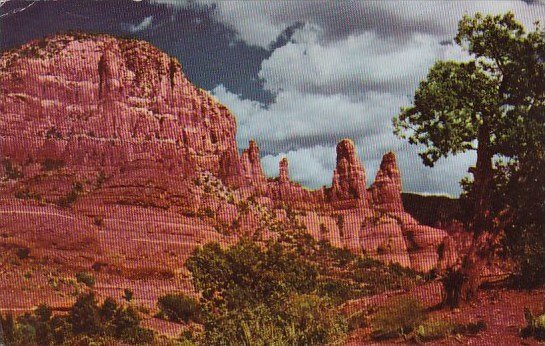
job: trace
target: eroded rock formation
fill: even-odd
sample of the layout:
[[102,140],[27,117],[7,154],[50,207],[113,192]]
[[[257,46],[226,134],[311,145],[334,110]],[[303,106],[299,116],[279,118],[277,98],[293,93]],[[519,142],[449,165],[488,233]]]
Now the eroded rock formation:
[[392,151],[383,156],[379,169],[376,175],[375,180],[370,189],[372,203],[376,207],[386,211],[403,211],[403,206],[401,196],[402,189],[401,176],[399,169],[398,169],[396,157]]
[[[234,116],[206,92],[193,86],[184,75],[178,62],[149,44],[141,41],[119,39],[105,35],[70,34],[52,37],[2,54],[0,64],[0,190],[8,203],[29,203],[49,214],[54,203],[67,209],[62,212],[88,226],[92,220],[115,218],[107,227],[115,228],[124,223],[147,229],[147,235],[152,238],[155,227],[165,227],[171,236],[178,232],[171,229],[180,217],[190,220],[183,225],[197,225],[209,233],[198,234],[191,227],[190,247],[206,239],[232,240],[239,234],[261,233],[265,238],[275,237],[275,230],[296,225],[304,228],[313,236],[357,253],[367,253],[377,258],[426,271],[453,261],[455,248],[449,241],[438,251],[447,238],[445,231],[420,225],[404,211],[401,199],[401,176],[393,152],[384,156],[374,183],[367,191],[365,171],[352,141],[345,139],[339,142],[336,149],[337,157],[331,187],[309,190],[290,180],[287,158],[280,160],[278,179],[267,179],[261,166],[258,144],[253,139],[240,155],[235,142],[236,125]],[[133,218],[145,212],[161,220],[151,226]],[[152,239],[126,238],[127,245],[138,243],[156,241]],[[144,264],[155,250],[150,244],[146,258],[135,257]],[[32,219],[34,214],[30,212],[24,216]]]
[[366,179],[364,169],[356,154],[354,143],[351,140],[345,139],[338,143],[336,150],[337,155],[336,160],[336,167],[333,174],[332,186],[330,191],[331,201],[358,199],[363,203],[367,202]]

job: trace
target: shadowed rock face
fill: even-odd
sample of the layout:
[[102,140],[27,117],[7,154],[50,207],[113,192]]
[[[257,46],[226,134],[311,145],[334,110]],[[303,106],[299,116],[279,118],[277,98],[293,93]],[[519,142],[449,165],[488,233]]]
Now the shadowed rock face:
[[[88,226],[95,217],[109,218],[102,210],[121,211],[114,222],[130,224],[133,216],[151,207],[154,215],[168,215],[167,227],[181,214],[187,224],[198,224],[207,229],[223,242],[232,239],[223,234],[245,234],[259,231],[267,237],[274,237],[273,227],[291,227],[290,222],[300,223],[313,236],[357,253],[367,253],[388,262],[396,262],[424,271],[454,260],[453,246],[442,246],[448,253],[439,255],[437,250],[447,235],[444,231],[420,225],[404,211],[401,199],[401,176],[393,153],[386,153],[371,189],[366,190],[366,174],[352,141],[343,138],[338,144],[336,165],[331,186],[311,191],[289,180],[288,159],[280,160],[278,179],[266,179],[261,165],[258,144],[253,140],[240,155],[235,143],[236,125],[234,116],[206,92],[193,86],[184,75],[178,62],[146,42],[120,39],[105,35],[59,35],[1,54],[0,65],[0,192],[9,211],[16,195],[18,203],[45,204],[49,209],[54,204],[62,205],[69,216]],[[291,221],[286,216],[288,209],[306,211]],[[40,214],[40,205],[35,205],[36,210],[24,215],[30,220]],[[194,233],[187,246],[197,246]],[[125,229],[116,229],[124,237]]]

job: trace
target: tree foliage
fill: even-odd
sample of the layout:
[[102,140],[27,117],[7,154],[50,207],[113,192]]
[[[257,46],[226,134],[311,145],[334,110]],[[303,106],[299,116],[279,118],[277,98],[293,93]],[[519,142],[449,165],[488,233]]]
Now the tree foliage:
[[316,267],[295,251],[290,251],[278,243],[260,244],[247,240],[243,240],[225,250],[217,243],[208,244],[197,250],[185,264],[192,273],[194,285],[202,293],[204,330],[202,344],[211,345],[235,344],[240,345],[268,345],[275,344],[306,345],[325,344],[342,339],[347,330],[347,323],[328,297],[317,296],[318,286],[318,273]]
[[41,304],[31,313],[26,313],[15,319],[10,313],[4,319],[0,314],[0,321],[4,335],[4,340],[7,345],[34,345],[117,344],[121,342],[131,344],[148,344],[154,341],[155,336],[153,331],[140,327],[140,318],[138,312],[131,306],[126,307],[120,306],[111,298],[105,299],[103,303],[99,304],[94,293],[86,293],[79,296],[67,315],[55,315],[48,305]]
[[254,305],[258,303],[269,303],[281,300],[291,293],[309,293],[315,288],[317,272],[315,268],[295,254],[286,252],[279,244],[274,244],[263,249],[256,243],[244,240],[225,250],[217,243],[206,244],[202,249],[198,249],[185,264],[192,273],[195,286],[201,292],[204,302],[212,302],[216,306],[232,310]]
[[[509,12],[502,15],[484,15],[464,16],[460,22],[455,40],[471,57],[465,62],[437,61],[416,90],[412,106],[402,109],[400,115],[393,120],[396,134],[414,144],[425,145],[420,155],[425,165],[432,166],[441,158],[473,150],[477,152],[476,166],[469,169],[474,179],[465,181],[465,200],[471,203],[472,216],[469,224],[475,235],[469,255],[465,257],[463,277],[474,278],[480,274],[476,264],[491,254],[491,243],[505,231],[508,235],[508,246],[524,269],[523,261],[535,263],[543,258],[543,241],[536,245],[535,240],[544,237],[543,224],[544,182],[542,168],[544,163],[545,117],[545,33],[538,23],[530,33]],[[474,292],[478,285],[473,284],[467,292]]]

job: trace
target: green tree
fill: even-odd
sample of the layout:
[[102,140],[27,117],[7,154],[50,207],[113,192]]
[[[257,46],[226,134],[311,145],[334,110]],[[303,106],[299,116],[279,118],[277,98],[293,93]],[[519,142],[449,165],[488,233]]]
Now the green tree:
[[199,303],[196,299],[181,293],[176,294],[172,293],[159,297],[158,302],[158,306],[161,312],[169,319],[176,322],[184,321],[186,324],[190,321],[199,321],[200,311],[200,307]]
[[71,323],[74,334],[82,334],[93,335],[98,334],[102,331],[102,327],[100,315],[100,311],[95,294],[91,292],[79,296],[69,312],[69,322]]
[[213,303],[215,307],[220,307],[232,310],[262,303],[268,303],[279,300],[291,293],[310,293],[316,286],[317,271],[313,266],[303,260],[295,253],[288,253],[279,243],[271,244],[264,249],[257,244],[247,240],[243,240],[228,249],[222,249],[218,243],[210,243],[195,251],[185,264],[192,274],[195,287],[201,291],[204,304]]
[[[544,135],[545,70],[543,60],[544,38],[542,29],[538,26],[531,32],[527,32],[511,13],[496,16],[486,15],[464,16],[459,25],[455,41],[473,57],[468,62],[438,61],[430,70],[427,77],[416,90],[412,106],[403,108],[400,115],[393,120],[396,134],[414,144],[424,144],[426,149],[419,154],[426,165],[432,166],[441,158],[473,150],[477,153],[476,166],[470,168],[473,178],[468,190],[468,198],[472,203],[473,214],[469,225],[474,235],[469,253],[464,258],[460,267],[451,271],[452,275],[461,276],[464,280],[445,280],[446,283],[459,283],[458,287],[445,287],[458,293],[449,296],[469,300],[474,297],[480,283],[480,273],[485,261],[490,255],[498,238],[517,212],[512,206],[493,204],[493,197],[498,191],[499,182],[494,178],[499,170],[497,159],[501,157],[510,162],[530,163],[527,156],[530,152],[543,154],[542,149],[536,148],[536,140],[542,143]],[[457,306],[460,301],[446,302],[452,306]]]

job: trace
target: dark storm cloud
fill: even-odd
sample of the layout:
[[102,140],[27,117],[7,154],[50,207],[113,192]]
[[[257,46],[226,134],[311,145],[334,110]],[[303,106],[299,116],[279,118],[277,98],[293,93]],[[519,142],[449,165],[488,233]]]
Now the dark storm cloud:
[[[129,1],[60,0],[58,1],[38,1],[25,11],[0,18],[0,49],[4,50],[47,35],[73,30],[104,33],[138,38],[146,40],[179,59],[188,78],[197,85],[205,89],[211,89],[220,84],[226,85],[232,91],[266,103],[272,101],[272,94],[262,88],[262,82],[258,77],[261,61],[269,56],[270,52],[263,47],[249,46],[240,41],[235,42],[236,31],[211,17],[212,7],[202,6],[174,7],[156,3]],[[9,0],[1,9],[4,13],[27,6],[29,2],[25,0]]]

